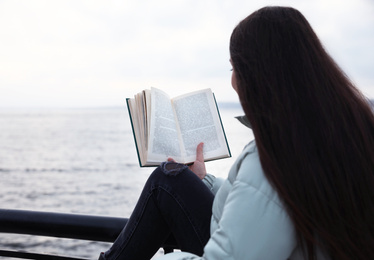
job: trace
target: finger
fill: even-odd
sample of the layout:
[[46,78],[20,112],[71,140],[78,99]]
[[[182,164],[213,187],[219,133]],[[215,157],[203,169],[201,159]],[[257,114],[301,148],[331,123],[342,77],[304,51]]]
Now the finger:
[[199,143],[198,147],[197,145],[196,156],[196,161],[204,162],[203,149],[204,143]]
[[168,159],[167,157],[167,161],[170,162],[175,162],[174,159],[169,157]]

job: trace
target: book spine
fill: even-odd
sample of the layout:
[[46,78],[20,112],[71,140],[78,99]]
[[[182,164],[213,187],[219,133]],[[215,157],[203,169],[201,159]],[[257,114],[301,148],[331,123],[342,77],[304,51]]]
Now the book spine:
[[138,146],[138,143],[136,138],[135,131],[134,127],[133,120],[130,108],[130,103],[129,105],[130,99],[131,98],[126,98],[126,102],[128,110],[130,120],[133,134],[133,138],[134,138],[135,145],[137,152],[138,160],[140,167],[144,167],[143,166],[141,162],[140,153]]

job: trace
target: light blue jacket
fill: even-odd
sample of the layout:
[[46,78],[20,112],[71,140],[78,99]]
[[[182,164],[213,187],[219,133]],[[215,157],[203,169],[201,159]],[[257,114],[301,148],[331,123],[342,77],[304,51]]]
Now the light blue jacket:
[[[168,254],[156,259],[160,260],[191,259],[222,259],[229,260],[254,259],[263,260],[272,259],[277,260],[288,259],[292,260],[303,259],[300,249],[297,245],[294,227],[284,207],[277,194],[265,177],[260,163],[256,145],[254,141],[247,145],[231,169],[228,177],[223,183],[216,194],[213,203],[211,225],[211,237],[204,249],[204,253],[202,257],[185,252],[177,252]],[[221,179],[216,179],[210,175],[204,180],[215,193],[219,185]],[[324,259],[320,255],[317,259]]]

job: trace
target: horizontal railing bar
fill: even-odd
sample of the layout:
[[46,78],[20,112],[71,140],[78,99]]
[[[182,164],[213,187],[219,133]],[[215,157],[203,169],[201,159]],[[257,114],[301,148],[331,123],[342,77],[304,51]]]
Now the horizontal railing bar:
[[123,218],[100,216],[74,214],[58,213],[21,210],[4,209],[0,209],[0,232],[5,233],[10,233],[34,235],[45,236],[58,237],[76,239],[107,242],[113,242],[126,224],[128,220],[127,218]]
[[54,255],[43,254],[24,252],[16,251],[0,250],[0,256],[16,258],[25,259],[47,260],[87,260],[87,259],[71,257],[60,256]]

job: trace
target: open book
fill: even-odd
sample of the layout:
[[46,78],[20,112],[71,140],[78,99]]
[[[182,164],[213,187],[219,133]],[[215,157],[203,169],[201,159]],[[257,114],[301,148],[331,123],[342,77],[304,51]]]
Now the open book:
[[205,161],[231,157],[231,155],[214,96],[210,89],[201,90],[179,96],[171,99],[165,92],[155,88],[151,88],[151,90],[144,90],[131,98],[126,99],[139,160],[140,166],[157,166],[171,156],[176,162],[188,164],[196,160],[196,150],[197,146],[200,142],[204,142],[204,157]]

